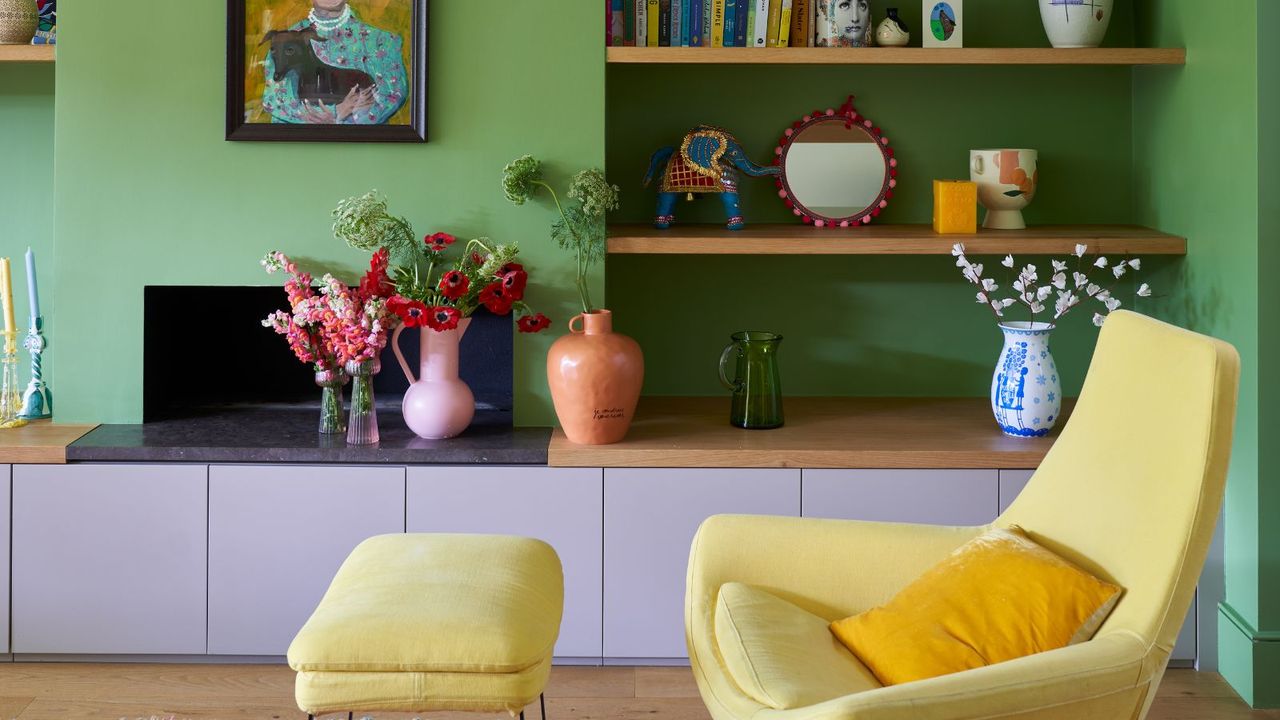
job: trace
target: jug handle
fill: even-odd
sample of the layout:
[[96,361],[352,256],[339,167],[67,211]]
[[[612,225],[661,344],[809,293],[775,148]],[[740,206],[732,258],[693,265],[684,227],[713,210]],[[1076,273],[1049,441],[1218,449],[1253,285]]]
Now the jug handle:
[[410,367],[402,353],[399,344],[399,337],[406,326],[400,325],[393,333],[391,340],[392,349],[406,378],[411,385],[415,384],[417,380],[414,376]]
[[585,329],[575,328],[575,323],[583,322],[585,326],[585,320],[583,314],[577,314],[568,321],[568,327],[571,333],[571,334],[580,335],[585,333]]
[[736,344],[731,343],[724,348],[719,363],[719,374],[720,380],[725,387],[733,392],[740,392],[742,388],[740,380],[729,381],[726,371],[726,365],[729,359],[730,355],[738,349]]

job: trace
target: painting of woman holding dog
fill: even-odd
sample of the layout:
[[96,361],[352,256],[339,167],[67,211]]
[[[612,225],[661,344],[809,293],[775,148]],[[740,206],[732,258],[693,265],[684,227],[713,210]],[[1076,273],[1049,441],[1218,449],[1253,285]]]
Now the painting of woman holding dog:
[[250,122],[344,125],[401,124],[410,91],[405,42],[412,28],[412,3],[408,0],[247,0],[246,52],[252,54],[246,75],[246,119]]

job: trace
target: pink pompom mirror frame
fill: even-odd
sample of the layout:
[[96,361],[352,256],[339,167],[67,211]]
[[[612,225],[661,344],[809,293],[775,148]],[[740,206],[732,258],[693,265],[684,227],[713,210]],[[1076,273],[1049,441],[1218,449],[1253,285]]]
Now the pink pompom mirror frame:
[[[850,95],[844,104],[837,109],[816,110],[785,130],[775,150],[775,164],[783,169],[776,182],[779,196],[794,215],[801,218],[804,223],[827,228],[848,228],[869,224],[884,211],[893,195],[898,183],[898,162],[889,141],[880,128],[871,121],[858,113],[853,104],[854,96]],[[812,212],[796,199],[786,177],[786,156],[796,137],[806,129],[819,123],[832,122],[843,118],[847,129],[851,129],[856,125],[868,133],[876,142],[885,160],[887,171],[884,184],[879,195],[867,208],[852,216],[841,218],[831,218]]]

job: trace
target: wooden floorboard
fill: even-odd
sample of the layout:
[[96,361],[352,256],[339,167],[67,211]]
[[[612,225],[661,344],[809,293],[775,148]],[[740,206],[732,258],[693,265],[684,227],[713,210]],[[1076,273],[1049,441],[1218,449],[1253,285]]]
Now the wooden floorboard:
[[[116,665],[0,663],[0,720],[305,720],[293,703],[293,674],[287,667],[268,665]],[[709,720],[688,668],[555,667],[546,693],[548,714],[554,720]],[[1251,711],[1219,675],[1175,669],[1167,673],[1149,720],[1280,720],[1280,711]],[[430,713],[430,720],[477,720],[485,715],[460,713]],[[408,714],[356,715],[379,720],[409,720],[420,716]],[[537,720],[536,705],[527,717]]]

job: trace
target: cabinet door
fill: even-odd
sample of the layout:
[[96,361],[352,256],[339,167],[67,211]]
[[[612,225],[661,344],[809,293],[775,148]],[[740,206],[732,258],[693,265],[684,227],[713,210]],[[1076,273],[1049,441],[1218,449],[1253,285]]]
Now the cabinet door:
[[803,515],[808,517],[946,525],[982,525],[996,518],[998,502],[998,479],[996,470],[804,470],[803,475]]
[[9,639],[10,559],[11,515],[10,509],[11,487],[11,465],[0,465],[0,654],[9,653]]
[[603,577],[602,470],[595,469],[508,467],[415,467],[408,470],[408,531],[413,532],[447,532],[519,535],[541,539],[553,547],[560,557],[564,573],[565,591],[564,613],[559,638],[554,652],[557,657],[601,658],[601,604]]
[[13,527],[12,650],[16,653],[80,654],[203,654],[206,650],[207,466],[197,465],[92,465],[18,466],[13,469]]
[[400,467],[318,467],[277,465],[273,466],[213,466],[209,472],[209,654],[281,656],[318,603],[343,560],[362,541],[375,535],[404,532],[405,470]]
[[800,470],[681,469],[605,469],[605,595],[604,656],[616,659],[687,658],[684,630],[685,583],[691,542],[699,525],[711,515],[729,513],[799,516],[800,508]]
[[999,512],[1004,513],[1029,482],[1035,471],[1031,470],[1000,470],[999,475]]

